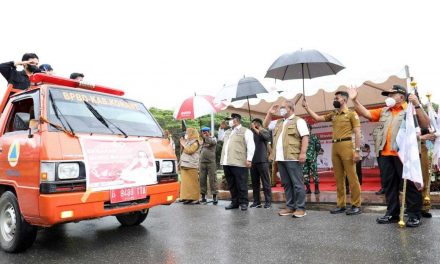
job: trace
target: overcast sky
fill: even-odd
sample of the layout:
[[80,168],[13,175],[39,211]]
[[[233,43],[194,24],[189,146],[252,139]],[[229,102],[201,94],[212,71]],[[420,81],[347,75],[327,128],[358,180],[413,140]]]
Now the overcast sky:
[[[277,1],[238,0],[206,1],[104,1],[78,0],[72,1],[23,0],[19,1],[2,1],[0,12],[2,31],[0,45],[0,62],[19,60],[24,52],[36,52],[40,58],[40,63],[50,63],[59,76],[69,76],[72,71],[85,73],[85,81],[126,90],[126,97],[139,99],[148,107],[152,106],[171,109],[183,99],[196,93],[216,95],[223,85],[237,81],[244,75],[258,78],[269,89],[301,89],[302,82],[298,80],[276,82],[272,79],[264,79],[267,69],[280,55],[300,49],[317,49],[333,56],[345,65],[346,69],[335,75],[305,81],[307,95],[313,94],[319,87],[331,92],[341,85],[359,85],[366,80],[381,82],[391,75],[403,74],[404,65],[409,65],[411,74],[418,83],[420,93],[432,92],[434,102],[440,102],[440,93],[437,86],[440,68],[437,64],[440,60],[438,29],[440,18],[435,0],[428,3],[420,1],[327,1]],[[1,77],[0,90],[4,90],[7,84]]]

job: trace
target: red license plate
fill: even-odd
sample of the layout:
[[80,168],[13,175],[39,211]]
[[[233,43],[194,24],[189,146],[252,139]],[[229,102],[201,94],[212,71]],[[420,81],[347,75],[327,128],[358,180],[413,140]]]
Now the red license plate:
[[135,186],[137,187],[132,187],[120,189],[111,190],[110,193],[110,202],[113,203],[117,203],[135,200],[145,199],[147,195],[146,192],[146,187],[144,186]]

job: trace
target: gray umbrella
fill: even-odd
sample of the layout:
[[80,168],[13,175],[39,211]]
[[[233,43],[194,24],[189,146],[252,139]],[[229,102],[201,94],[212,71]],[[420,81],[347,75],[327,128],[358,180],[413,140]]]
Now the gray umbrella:
[[281,56],[271,65],[267,72],[265,77],[273,78],[282,80],[301,79],[303,80],[303,93],[305,96],[304,83],[304,79],[306,78],[310,79],[318,77],[337,74],[340,71],[345,68],[337,59],[329,55],[316,50],[302,50],[302,49],[292,53],[288,53]]
[[216,100],[220,101],[223,100],[229,100],[234,101],[246,99],[248,104],[249,116],[251,117],[250,113],[249,98],[257,98],[256,94],[267,93],[269,92],[266,89],[256,78],[252,77],[244,77],[236,83],[231,85],[225,85],[216,96]]

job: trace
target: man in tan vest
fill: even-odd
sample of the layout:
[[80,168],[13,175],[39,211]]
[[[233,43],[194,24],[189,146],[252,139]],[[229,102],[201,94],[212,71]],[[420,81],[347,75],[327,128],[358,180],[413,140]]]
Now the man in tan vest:
[[273,116],[278,114],[283,117],[277,121],[273,130],[273,150],[270,158],[276,162],[280,173],[282,184],[284,188],[286,200],[286,209],[282,209],[279,213],[280,216],[292,216],[296,218],[300,218],[306,216],[305,203],[305,192],[303,180],[302,165],[306,159],[306,154],[308,146],[309,131],[305,120],[296,116],[294,112],[295,104],[293,101],[285,101],[281,106],[277,105],[273,105],[267,114],[263,123],[266,128],[272,120]]
[[[356,215],[361,213],[361,192],[360,185],[355,168],[355,163],[360,160],[360,148],[361,140],[360,121],[358,115],[347,107],[348,93],[343,91],[337,91],[333,103],[335,110],[325,115],[317,115],[313,110],[309,108],[307,102],[303,100],[303,107],[316,122],[332,122],[332,161],[334,173],[336,181],[337,195],[337,207],[329,212],[332,214],[345,213],[348,215]],[[351,192],[351,207],[346,211],[346,201],[345,178],[347,175]],[[355,133],[355,147],[353,150],[352,134]]]
[[223,148],[222,148],[220,164],[223,165],[224,174],[227,181],[231,196],[231,204],[224,208],[227,210],[241,208],[242,211],[246,211],[249,203],[248,196],[247,180],[248,172],[248,167],[250,169],[255,149],[255,145],[252,132],[241,125],[241,115],[233,113],[230,118],[226,118],[229,122],[230,129],[225,132]]
[[[356,112],[373,122],[379,122],[378,126],[375,130],[375,148],[376,154],[381,160],[381,170],[383,170],[385,195],[387,203],[387,211],[385,216],[377,218],[376,223],[381,224],[397,223],[399,220],[400,207],[399,203],[400,185],[402,179],[403,165],[397,154],[396,138],[401,124],[405,117],[405,110],[407,106],[406,99],[407,92],[405,87],[398,85],[393,85],[392,89],[382,92],[382,95],[386,97],[385,101],[386,107],[368,110],[357,100],[357,91],[354,87],[349,89],[350,99],[352,99]],[[405,226],[412,227],[416,227],[420,225],[420,221],[422,205],[422,195],[413,182],[408,180],[407,187],[406,199],[408,218]],[[408,99],[413,105],[416,110],[417,119],[421,128],[426,128],[429,124],[429,120],[421,107],[420,103],[415,95],[409,95]]]

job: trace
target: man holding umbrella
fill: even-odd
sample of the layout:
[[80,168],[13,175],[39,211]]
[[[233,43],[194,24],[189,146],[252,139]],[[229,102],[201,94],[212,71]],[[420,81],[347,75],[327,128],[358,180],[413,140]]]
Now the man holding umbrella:
[[[347,92],[341,91],[337,91],[333,103],[335,110],[323,116],[317,115],[313,110],[309,108],[307,102],[303,100],[303,106],[310,116],[317,122],[332,122],[333,131],[332,134],[332,160],[334,173],[336,181],[337,193],[337,207],[329,212],[333,214],[344,213],[348,215],[356,215],[361,213],[361,193],[360,184],[356,174],[355,165],[360,159],[360,146],[361,140],[360,121],[356,112],[348,109],[347,102],[349,96]],[[347,175],[352,194],[351,195],[351,208],[346,210],[345,175]],[[355,147],[353,151],[352,135],[354,131],[355,137]]]
[[225,132],[223,149],[222,147],[220,164],[223,165],[224,173],[227,181],[231,196],[231,204],[224,208],[227,210],[241,208],[242,211],[246,211],[249,203],[248,198],[247,178],[248,174],[248,168],[251,167],[255,149],[255,145],[252,132],[241,125],[241,115],[234,113],[225,119],[230,121],[229,122],[230,129]]

